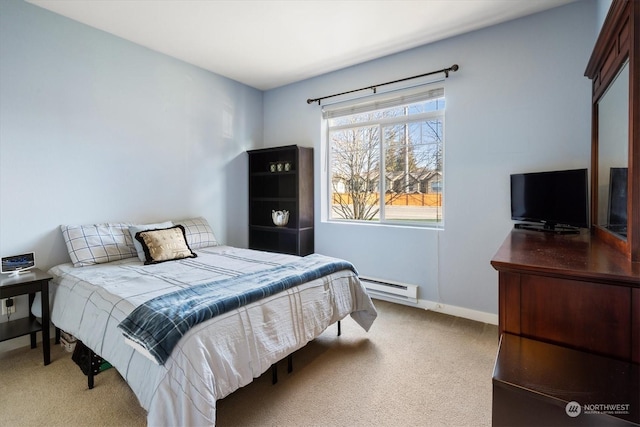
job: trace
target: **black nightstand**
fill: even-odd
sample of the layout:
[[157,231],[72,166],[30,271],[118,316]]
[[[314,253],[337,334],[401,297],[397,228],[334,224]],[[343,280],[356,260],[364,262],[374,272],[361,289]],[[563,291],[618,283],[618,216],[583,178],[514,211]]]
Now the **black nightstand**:
[[[0,280],[0,299],[29,294],[29,317],[9,321],[0,324],[0,342],[30,334],[31,340],[31,348],[36,348],[36,333],[42,330],[44,365],[50,364],[50,341],[49,330],[50,326],[49,303],[49,290],[48,292],[49,281],[52,277],[38,269],[34,268],[25,273],[12,277],[3,277]],[[41,292],[42,315],[41,324],[31,312],[31,306],[34,300],[36,292]]]

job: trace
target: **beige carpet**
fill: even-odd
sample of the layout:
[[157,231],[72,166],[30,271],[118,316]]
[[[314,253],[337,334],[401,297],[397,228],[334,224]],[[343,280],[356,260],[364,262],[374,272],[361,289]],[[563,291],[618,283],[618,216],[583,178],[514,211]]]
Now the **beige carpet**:
[[[250,384],[218,402],[217,426],[489,426],[491,422],[491,376],[498,342],[497,327],[431,312],[376,300],[379,316],[368,334],[349,318],[342,322],[342,337],[336,337],[336,327],[332,326],[316,340],[294,354],[294,372],[287,375],[285,361],[278,363],[279,382],[272,386],[270,370]],[[134,395],[114,369],[98,374],[94,390],[87,390],[86,377],[59,346],[52,346],[52,364],[43,367],[41,350],[20,349],[0,354],[0,426],[145,426],[145,412],[140,408]]]

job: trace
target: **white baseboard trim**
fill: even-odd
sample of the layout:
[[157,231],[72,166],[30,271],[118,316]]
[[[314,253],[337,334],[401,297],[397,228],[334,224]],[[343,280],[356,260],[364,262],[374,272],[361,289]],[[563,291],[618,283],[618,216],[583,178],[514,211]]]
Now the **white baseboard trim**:
[[496,314],[479,311],[461,307],[428,301],[424,301],[432,306],[426,309],[446,314],[494,325],[498,325],[498,315]]
[[392,298],[376,295],[371,295],[372,298],[424,309],[471,320],[494,325],[498,325],[498,315],[496,314],[450,305],[435,302],[427,300],[419,299],[417,303],[413,303],[400,299]]

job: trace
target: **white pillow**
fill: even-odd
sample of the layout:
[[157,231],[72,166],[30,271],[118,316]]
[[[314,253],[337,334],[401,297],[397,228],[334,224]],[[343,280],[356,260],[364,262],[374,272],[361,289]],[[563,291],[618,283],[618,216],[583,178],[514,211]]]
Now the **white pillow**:
[[176,225],[182,225],[185,229],[186,240],[189,246],[192,250],[195,249],[219,245],[212,230],[206,219],[202,217],[188,219],[172,222]]
[[138,257],[142,263],[146,261],[145,253],[142,245],[135,237],[137,232],[155,229],[162,229],[171,227],[174,225],[172,221],[167,221],[160,223],[148,224],[134,225],[129,227],[129,231]]
[[129,227],[134,224],[128,223],[105,223],[103,224],[81,225],[76,226],[62,225],[61,229],[63,236],[71,261],[75,267],[79,267],[109,262],[137,256],[133,243],[133,240],[129,231]]

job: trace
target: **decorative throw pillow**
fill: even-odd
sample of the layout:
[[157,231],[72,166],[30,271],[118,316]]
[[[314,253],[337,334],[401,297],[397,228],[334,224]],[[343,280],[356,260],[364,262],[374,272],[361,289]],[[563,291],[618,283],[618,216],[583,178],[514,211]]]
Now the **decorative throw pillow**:
[[133,240],[128,230],[132,223],[102,223],[104,224],[81,225],[62,225],[61,230],[71,261],[75,267],[79,267],[109,262],[136,256]]
[[176,224],[183,225],[185,229],[186,239],[191,249],[197,249],[212,246],[217,246],[218,243],[212,230],[206,219],[202,217],[188,219],[177,221],[172,221]]
[[142,245],[145,255],[145,264],[153,264],[168,261],[189,258],[194,258],[198,256],[189,247],[186,240],[185,231],[183,225],[177,225],[169,228],[140,231],[134,236]]
[[172,221],[166,221],[166,222],[151,224],[137,225],[129,227],[129,231],[133,241],[134,246],[136,250],[138,257],[142,262],[146,261],[144,250],[142,244],[134,237],[138,232],[143,231],[155,229],[159,229],[172,227],[174,225]]

